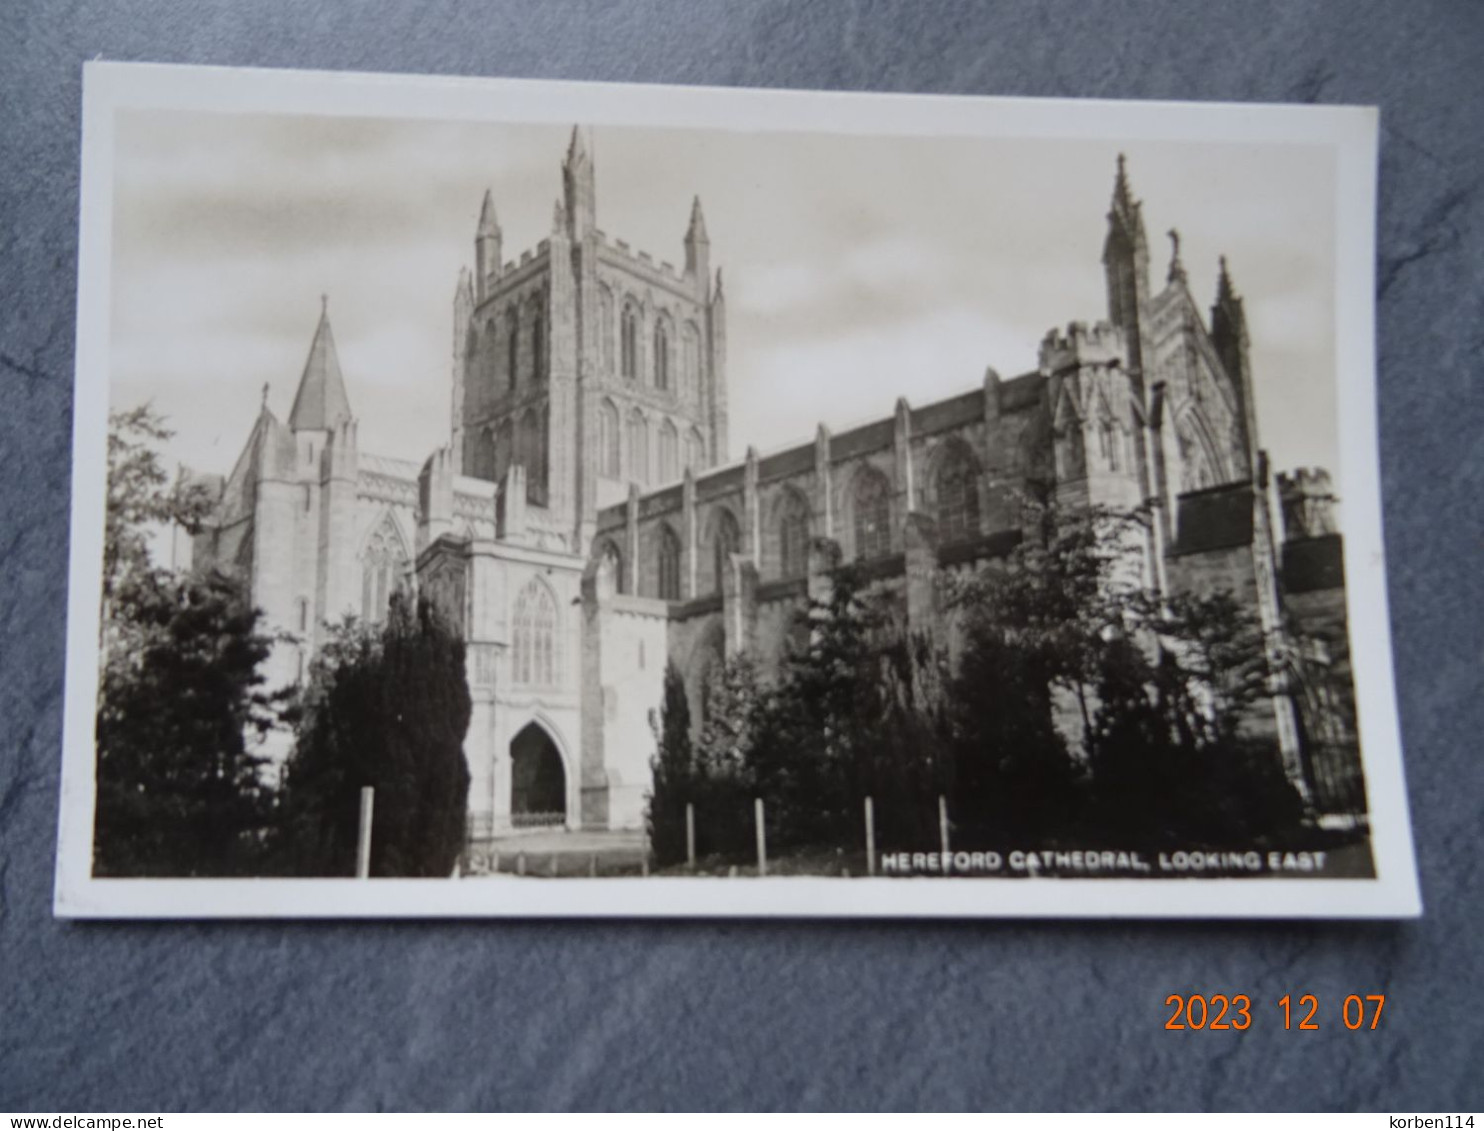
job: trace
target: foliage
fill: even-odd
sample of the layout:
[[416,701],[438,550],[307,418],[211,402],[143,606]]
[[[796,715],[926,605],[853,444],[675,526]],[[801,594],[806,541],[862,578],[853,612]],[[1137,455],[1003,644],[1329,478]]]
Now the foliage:
[[113,410],[109,416],[103,576],[103,599],[105,610],[121,585],[154,571],[147,551],[151,525],[176,522],[193,533],[214,502],[205,485],[179,477],[172,484],[155,448],[173,436],[162,415],[147,404],[128,410]]
[[651,761],[652,784],[646,811],[646,825],[650,844],[658,862],[664,866],[686,860],[685,806],[692,796],[697,772],[691,742],[690,711],[683,678],[677,667],[670,661],[665,670],[663,700],[658,712],[651,712],[650,721],[659,748]]
[[360,792],[365,785],[374,788],[371,873],[376,876],[449,876],[464,845],[469,775],[462,746],[471,715],[463,639],[425,598],[415,604],[399,593],[392,600],[386,623],[380,629],[349,618],[332,628],[330,638],[315,660],[296,715],[297,739],[286,769],[282,807],[282,855],[287,868],[304,875],[354,875]]
[[218,572],[183,578],[138,567],[116,588],[111,605],[114,634],[104,659],[97,716],[97,802],[95,822],[95,873],[101,876],[222,876],[252,874],[258,867],[266,828],[271,818],[272,794],[263,779],[264,760],[250,750],[248,738],[261,736],[275,721],[281,698],[265,691],[259,668],[273,645],[237,581]]

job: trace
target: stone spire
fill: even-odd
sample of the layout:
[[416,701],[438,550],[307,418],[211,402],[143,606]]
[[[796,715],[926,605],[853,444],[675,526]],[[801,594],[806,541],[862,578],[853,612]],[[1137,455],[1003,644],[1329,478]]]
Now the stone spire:
[[1109,321],[1123,330],[1128,344],[1128,367],[1142,384],[1147,312],[1150,295],[1149,274],[1149,254],[1140,203],[1133,196],[1129,181],[1124,154],[1119,154],[1102,258],[1105,270]]
[[688,228],[684,240],[686,277],[694,279],[703,296],[710,277],[709,242],[700,200],[697,195],[693,201]]
[[491,189],[487,189],[483,199],[477,232],[479,236],[499,235],[501,231],[497,218]]
[[352,416],[328,316],[327,297],[322,295],[322,311],[310,348],[288,423],[292,431],[329,430]]
[[491,190],[487,189],[482,202],[481,211],[475,239],[475,272],[474,295],[476,303],[482,303],[493,289],[502,267],[502,233],[497,218]]
[[1168,284],[1184,283],[1188,280],[1180,255],[1180,236],[1177,229],[1172,228],[1166,233],[1172,244],[1171,257],[1167,273],[1167,280]]
[[581,239],[596,226],[596,195],[594,162],[586,139],[580,126],[574,125],[566,157],[563,164],[564,206],[569,231],[573,239]]

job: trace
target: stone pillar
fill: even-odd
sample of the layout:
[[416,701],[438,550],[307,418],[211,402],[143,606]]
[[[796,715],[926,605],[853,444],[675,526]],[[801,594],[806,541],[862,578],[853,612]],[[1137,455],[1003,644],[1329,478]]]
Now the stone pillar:
[[439,538],[452,532],[453,504],[453,456],[449,448],[443,447],[435,451],[424,464],[419,476],[419,519],[416,550],[420,553]]
[[519,464],[511,464],[507,471],[497,499],[497,536],[502,540],[519,543],[525,540],[527,526],[526,521],[526,480],[524,467]]
[[896,504],[892,513],[899,518],[910,513],[915,507],[914,473],[911,446],[911,409],[905,398],[898,398],[895,406],[893,447],[894,465],[894,489],[896,497]]
[[755,563],[745,555],[732,554],[728,563],[722,588],[723,602],[723,620],[726,654],[730,656],[741,653],[750,654],[755,653],[757,612],[756,593],[758,574]]
[[584,572],[581,584],[582,644],[580,692],[581,710],[580,753],[580,816],[582,827],[602,829],[609,825],[609,804],[605,746],[606,702],[609,692],[604,682],[602,635],[604,613],[597,573],[599,562],[593,558]]
[[688,601],[697,597],[697,556],[698,534],[696,516],[696,492],[694,470],[688,465],[685,470],[682,486],[682,502],[683,550],[682,597]]
[[637,484],[630,483],[625,511],[624,550],[628,572],[628,593],[636,596],[641,594],[642,575],[640,549],[639,508],[640,491]]
[[354,420],[342,420],[329,435],[322,459],[320,530],[316,586],[319,623],[316,627],[316,642],[320,639],[324,623],[336,620],[346,612],[360,612],[361,592],[357,537],[358,426]]
[[755,563],[761,560],[760,519],[758,480],[758,458],[756,448],[749,445],[746,451],[744,470],[742,552]]
[[814,534],[817,538],[834,539],[831,445],[831,433],[822,422],[817,429],[815,441],[815,470],[813,506],[814,514]]
[[906,610],[908,631],[935,634],[938,625],[936,580],[938,560],[936,522],[925,514],[913,511],[907,517],[904,534]]

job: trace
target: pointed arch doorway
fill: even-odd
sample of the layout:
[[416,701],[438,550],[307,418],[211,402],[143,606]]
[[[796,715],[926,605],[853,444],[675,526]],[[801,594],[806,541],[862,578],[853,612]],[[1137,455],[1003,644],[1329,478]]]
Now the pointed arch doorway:
[[534,720],[517,733],[510,746],[511,766],[511,823],[514,828],[560,828],[566,825],[566,774],[560,752],[549,733]]

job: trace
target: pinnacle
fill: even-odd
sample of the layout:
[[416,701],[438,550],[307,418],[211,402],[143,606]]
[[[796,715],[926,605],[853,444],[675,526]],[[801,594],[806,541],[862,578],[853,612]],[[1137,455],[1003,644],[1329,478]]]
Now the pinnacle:
[[496,235],[500,230],[496,214],[491,190],[487,189],[483,199],[477,234],[481,236]]
[[707,235],[704,216],[699,195],[693,197],[693,203],[687,235],[687,239],[700,241],[708,239]]
[[1140,222],[1139,212],[1140,206],[1133,196],[1127,172],[1125,154],[1119,153],[1117,160],[1117,169],[1112,199],[1112,210],[1110,218],[1116,218],[1131,228]]
[[572,131],[567,158],[569,163],[587,156],[586,143],[579,125],[574,124]]
[[327,296],[322,295],[322,311],[310,348],[288,423],[293,430],[326,430],[349,418],[351,413],[328,315]]

